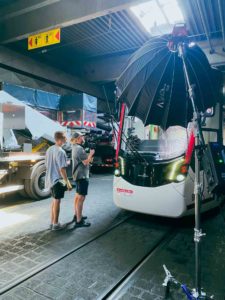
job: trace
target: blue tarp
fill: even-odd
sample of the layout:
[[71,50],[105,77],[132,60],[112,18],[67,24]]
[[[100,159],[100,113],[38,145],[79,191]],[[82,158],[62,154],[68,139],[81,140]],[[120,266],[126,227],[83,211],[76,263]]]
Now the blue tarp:
[[2,86],[2,90],[6,91],[6,92],[24,103],[32,106],[41,108],[59,110],[60,95],[39,90],[20,86],[7,83],[3,83]]
[[9,83],[2,83],[2,90],[3,90],[17,99],[27,104],[35,107],[40,108],[59,110],[65,111],[77,109],[81,109],[93,112],[97,112],[97,98],[83,93],[77,93],[60,96],[60,95],[39,90],[25,87],[11,84]]
[[87,94],[83,94],[83,107],[84,107],[83,109],[88,111],[97,112],[97,98],[89,95]]
[[66,111],[76,109],[81,109],[93,112],[97,112],[97,98],[86,94],[84,93],[75,93],[77,94],[64,95],[61,97],[60,102],[59,110],[64,111]]

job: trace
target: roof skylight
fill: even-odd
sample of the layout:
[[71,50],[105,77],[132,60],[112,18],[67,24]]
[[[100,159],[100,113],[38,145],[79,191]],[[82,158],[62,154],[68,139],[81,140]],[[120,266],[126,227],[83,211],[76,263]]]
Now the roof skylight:
[[133,5],[130,9],[138,19],[146,30],[152,35],[154,36],[158,35],[165,34],[172,32],[173,26],[175,23],[184,22],[183,16],[179,6],[176,0],[153,0],[134,6]]

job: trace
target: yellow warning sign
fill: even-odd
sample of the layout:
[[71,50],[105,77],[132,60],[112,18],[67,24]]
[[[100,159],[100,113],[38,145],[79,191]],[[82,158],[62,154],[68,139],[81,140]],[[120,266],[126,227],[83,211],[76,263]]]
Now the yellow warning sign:
[[28,39],[28,50],[36,49],[37,48],[44,47],[58,43],[60,43],[60,28],[59,28],[44,32],[29,36]]

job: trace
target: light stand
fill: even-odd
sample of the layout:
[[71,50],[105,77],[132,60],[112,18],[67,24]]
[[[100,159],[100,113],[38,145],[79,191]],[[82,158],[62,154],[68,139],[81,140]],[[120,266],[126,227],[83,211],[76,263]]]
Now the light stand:
[[201,117],[197,109],[195,102],[195,97],[193,87],[191,84],[186,63],[185,54],[185,46],[181,42],[178,46],[179,55],[183,61],[183,65],[184,73],[188,89],[189,97],[191,101],[193,110],[193,119],[195,142],[195,181],[194,185],[195,203],[195,226],[194,231],[195,253],[195,289],[193,293],[193,299],[204,299],[206,295],[202,295],[201,286],[201,238],[205,235],[202,231],[201,226],[201,203],[202,199],[201,194],[201,188],[202,190],[200,175],[200,168],[202,157],[203,152],[205,144],[204,143],[204,139],[202,135],[201,126]]
[[[195,253],[195,289],[191,290],[187,288],[185,284],[180,284],[183,291],[186,295],[188,299],[192,300],[197,299],[213,299],[213,296],[209,297],[202,291],[201,284],[201,238],[207,234],[202,233],[201,224],[201,200],[202,202],[201,191],[202,189],[200,175],[200,167],[204,149],[205,147],[204,139],[202,134],[201,125],[201,116],[197,109],[195,102],[195,96],[193,86],[190,81],[190,79],[187,67],[185,55],[185,44],[181,42],[177,46],[179,55],[182,60],[183,64],[184,74],[188,90],[189,97],[191,101],[193,110],[193,119],[195,142],[195,180],[194,184],[195,206],[195,226],[194,231]],[[174,278],[164,264],[164,268],[166,275],[166,277],[163,284],[166,288],[171,283],[179,284]]]

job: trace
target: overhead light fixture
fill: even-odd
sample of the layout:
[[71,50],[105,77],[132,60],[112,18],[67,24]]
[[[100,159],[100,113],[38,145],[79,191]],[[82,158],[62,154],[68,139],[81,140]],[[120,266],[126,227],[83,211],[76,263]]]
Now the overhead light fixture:
[[174,24],[181,22],[184,22],[184,18],[177,2],[177,0],[152,0],[147,2],[133,6],[130,9],[135,16],[136,16],[143,26],[150,34],[154,36],[171,33],[173,28]]

